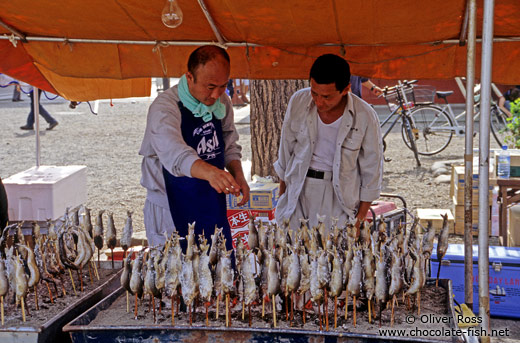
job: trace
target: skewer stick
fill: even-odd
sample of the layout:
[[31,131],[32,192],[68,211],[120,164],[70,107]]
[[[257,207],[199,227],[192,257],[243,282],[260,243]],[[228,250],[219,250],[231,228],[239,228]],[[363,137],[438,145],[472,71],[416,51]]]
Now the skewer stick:
[[442,257],[438,257],[440,258],[438,268],[436,282],[436,289],[438,286],[439,278],[440,274],[441,264]]
[[326,287],[324,292],[325,296],[324,307],[324,311],[326,326],[326,331],[330,330],[329,329],[329,325],[328,310],[328,301],[327,290]]
[[189,325],[192,326],[192,315],[191,306],[191,302],[188,306],[189,316]]
[[82,268],[78,269],[80,270],[77,270],[78,277],[80,281],[80,291],[83,292],[83,283],[82,272]]
[[274,326],[275,328],[277,327],[276,320],[276,307],[275,300],[275,296],[273,293],[272,298],[273,315]]
[[353,299],[353,324],[355,328],[356,326],[356,297],[354,294]]
[[229,327],[229,295],[230,294],[226,293],[225,301],[226,305],[226,310],[225,314],[226,322],[226,327]]
[[69,274],[73,288],[74,292],[75,295],[77,296],[76,288],[75,285],[72,275],[71,269],[68,269],[69,273]]
[[[334,299],[334,327],[336,330],[337,326],[337,296],[335,296]],[[370,307],[369,310],[370,312]]]
[[394,314],[394,310],[396,298],[396,297],[395,293],[392,298],[392,302],[391,317],[391,321],[390,325],[393,326],[394,322],[394,318],[395,318]]
[[92,268],[90,264],[88,264],[89,276],[91,284],[92,286],[93,284],[93,279],[92,272]]
[[216,319],[220,318],[219,317],[219,309],[220,293],[217,297],[216,308]]
[[100,249],[98,249],[98,265],[97,263],[99,269],[100,267]]
[[251,310],[251,304],[248,305],[249,313],[249,327],[253,326],[252,325]]
[[113,248],[109,249],[111,250],[111,255],[112,269],[114,269],[114,259]]
[[4,296],[1,296],[0,298],[1,306],[1,310],[0,308],[1,314],[1,323],[3,327],[4,323]]
[[371,325],[372,319],[371,304],[371,300],[368,300],[368,312],[369,322]]
[[38,310],[39,310],[38,296],[37,291],[37,284],[34,285],[35,302],[35,309]]
[[290,318],[291,322],[291,326],[292,326],[292,322],[294,318],[294,311],[293,313],[294,305],[294,291],[291,291],[291,314]]
[[285,293],[285,305],[286,317],[286,321],[290,320],[289,319],[288,304],[288,295],[289,294]]
[[262,313],[261,317],[264,318],[265,314],[265,296],[263,296],[262,299]]
[[175,324],[175,310],[174,301],[174,297],[172,294],[171,299],[171,323],[173,327]]
[[25,304],[24,297],[21,297],[21,301],[22,315],[23,322],[26,322],[25,308]]
[[94,272],[98,281],[100,280],[100,279],[97,267],[94,261],[91,260],[91,264],[92,264],[94,268]]
[[156,322],[156,316],[155,301],[155,297],[151,293],[153,312],[153,318],[155,324]]
[[348,318],[348,290],[346,290],[345,303],[345,320],[349,319]]
[[137,320],[138,310],[138,296],[136,292],[135,294],[135,304],[134,315],[134,319]]
[[210,304],[211,303],[207,302],[205,303],[206,313],[206,326],[209,326],[208,309],[208,308]]
[[242,321],[244,321],[245,317],[245,302],[246,301],[242,300]]
[[302,312],[303,322],[305,325],[306,321],[306,307],[305,309],[306,303],[306,299],[305,299],[306,297],[304,292],[303,297],[303,307]]
[[323,329],[322,323],[321,308],[320,304],[318,302],[318,304],[317,308],[318,306],[319,322],[319,326],[321,332]]
[[418,311],[418,315],[420,315],[420,300],[421,296],[420,289],[417,293],[417,299]]
[[51,303],[54,303],[52,293],[48,282],[46,281],[44,281],[47,287],[49,294],[49,296]]
[[382,325],[382,308],[383,306],[382,301],[379,301],[379,325],[380,329]]

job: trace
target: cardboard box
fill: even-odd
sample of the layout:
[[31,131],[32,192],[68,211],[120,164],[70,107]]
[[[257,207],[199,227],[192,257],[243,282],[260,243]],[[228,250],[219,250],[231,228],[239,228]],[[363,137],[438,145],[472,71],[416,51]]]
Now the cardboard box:
[[[490,313],[493,316],[501,316],[515,318],[520,318],[520,311],[518,311],[518,305],[520,302],[520,248],[510,248],[495,246],[489,246],[489,291]],[[440,274],[440,278],[448,278],[452,280],[452,285],[455,298],[459,303],[465,303],[464,292],[465,276],[464,267],[464,244],[450,244],[446,254],[443,259]],[[479,308],[478,275],[478,246],[473,244],[473,309],[476,314]],[[437,271],[439,262],[436,253],[436,243],[431,256],[432,271]]]
[[[465,165],[452,165],[452,171],[450,187],[450,196],[458,195],[459,203],[463,203],[464,199],[465,172]],[[479,179],[479,174],[478,166],[474,166],[473,170],[472,181],[473,194],[473,198],[478,197]],[[494,168],[489,167],[491,170],[489,174],[490,177],[489,182],[490,191],[497,185],[496,178],[492,177],[495,175]]]
[[233,248],[236,248],[236,243],[239,238],[243,239],[244,244],[249,250],[248,243],[248,236],[249,230],[250,216],[253,215],[256,219],[261,221],[266,224],[275,222],[274,213],[275,215],[275,209],[267,210],[240,210],[228,209],[227,212],[228,221],[230,225],[232,238],[233,242],[232,241]]
[[250,200],[243,206],[240,207],[236,205],[242,200],[242,196],[238,197],[231,194],[226,195],[227,209],[243,209],[247,210],[254,209],[270,210],[275,208],[277,204],[279,196],[279,183],[250,183]]
[[441,228],[442,230],[443,219],[440,215],[448,214],[449,232],[451,234],[455,233],[454,224],[455,221],[452,212],[448,209],[417,209],[417,215],[419,219],[419,223],[424,227],[427,227],[428,221],[432,221],[433,226],[436,230],[437,233],[440,233]]
[[34,167],[9,177],[3,180],[8,198],[8,213],[11,221],[29,220],[44,221],[49,219],[55,220],[64,214],[67,207],[73,208],[87,202],[87,166],[41,166],[39,167]]
[[[464,220],[459,220],[455,219],[455,234],[458,235],[463,236],[464,234]],[[478,218],[475,220],[474,218],[472,225],[472,235],[474,236],[478,236]],[[488,224],[488,235],[491,235],[492,225],[491,219]]]

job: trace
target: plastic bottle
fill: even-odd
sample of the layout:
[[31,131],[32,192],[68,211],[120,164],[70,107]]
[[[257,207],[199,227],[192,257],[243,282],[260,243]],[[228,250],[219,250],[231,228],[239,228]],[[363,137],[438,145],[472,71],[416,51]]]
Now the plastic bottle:
[[509,178],[510,176],[510,154],[508,150],[507,149],[507,145],[503,145],[502,150],[498,156],[497,170],[497,174],[498,178]]

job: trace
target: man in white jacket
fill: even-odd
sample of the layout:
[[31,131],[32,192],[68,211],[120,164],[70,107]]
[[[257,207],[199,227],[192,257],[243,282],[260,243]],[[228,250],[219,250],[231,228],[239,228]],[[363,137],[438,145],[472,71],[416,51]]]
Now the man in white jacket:
[[290,219],[290,228],[294,230],[300,226],[300,218],[309,219],[309,225],[317,225],[317,215],[326,215],[325,226],[331,228],[331,218],[338,218],[340,226],[347,220],[363,220],[372,202],[380,197],[383,168],[383,157],[382,138],[377,115],[370,105],[350,93],[350,69],[348,63],[337,55],[327,54],[319,57],[314,63],[310,72],[310,88],[303,89],[295,93],[290,100],[284,120],[278,158],[274,165],[276,171],[281,180],[280,189],[280,196],[275,215],[279,223],[286,219]]

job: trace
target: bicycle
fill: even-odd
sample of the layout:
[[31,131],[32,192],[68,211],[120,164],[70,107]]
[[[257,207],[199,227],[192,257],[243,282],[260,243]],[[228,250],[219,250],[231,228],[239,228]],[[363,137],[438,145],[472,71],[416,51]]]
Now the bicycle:
[[[391,118],[395,116],[394,120],[383,135],[383,147],[386,151],[386,144],[385,139],[400,119],[401,121],[401,133],[406,145],[414,152],[414,156],[417,162],[417,166],[421,166],[419,156],[419,152],[415,143],[418,138],[418,131],[412,119],[411,113],[413,112],[410,110],[416,106],[416,102],[413,85],[418,80],[408,81],[405,80],[392,87],[385,87],[383,90],[383,95],[387,103],[391,113],[381,122],[380,127],[382,128],[385,124],[389,122]],[[418,102],[417,105],[421,106]]]
[[[465,110],[457,115],[455,115],[451,106],[448,101],[448,97],[453,94],[453,91],[436,91],[435,93],[438,98],[443,100],[445,104],[433,104],[433,103],[418,107],[412,111],[410,115],[412,119],[414,127],[419,131],[421,139],[417,139],[414,143],[420,155],[434,155],[444,150],[449,144],[454,134],[457,136],[464,136],[466,130],[465,125],[460,125],[458,120],[466,115]],[[490,127],[492,135],[499,146],[502,146],[504,139],[507,134],[506,126],[507,124],[507,115],[500,110],[496,102],[492,102],[490,110]],[[477,93],[475,97],[474,112],[474,121],[478,120],[480,116],[480,97]],[[409,148],[412,147],[404,140]]]

